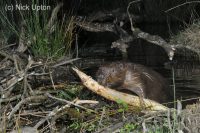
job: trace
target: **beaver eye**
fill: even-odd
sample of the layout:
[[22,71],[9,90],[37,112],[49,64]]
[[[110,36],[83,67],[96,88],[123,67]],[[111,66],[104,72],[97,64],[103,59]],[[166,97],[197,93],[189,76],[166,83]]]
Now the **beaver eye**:
[[103,75],[99,75],[98,77],[99,79],[103,79]]
[[115,71],[113,68],[112,70],[113,74]]

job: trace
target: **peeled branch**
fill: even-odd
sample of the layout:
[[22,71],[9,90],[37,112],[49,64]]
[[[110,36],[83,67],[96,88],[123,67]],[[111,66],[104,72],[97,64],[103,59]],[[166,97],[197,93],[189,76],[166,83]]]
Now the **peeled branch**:
[[124,93],[111,89],[107,87],[105,87],[99,84],[89,76],[82,72],[76,68],[72,68],[77,74],[80,78],[84,86],[85,86],[92,91],[100,95],[109,100],[114,101],[116,102],[120,100],[124,102],[130,106],[137,108],[141,108],[141,105],[148,111],[165,111],[169,109],[169,108],[152,100],[146,99],[142,99],[143,103],[141,104],[141,99],[137,96],[132,95]]

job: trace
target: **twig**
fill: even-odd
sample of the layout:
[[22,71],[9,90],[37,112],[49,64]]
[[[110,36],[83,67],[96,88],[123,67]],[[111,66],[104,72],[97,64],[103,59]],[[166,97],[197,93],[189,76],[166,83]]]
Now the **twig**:
[[76,99],[75,104],[81,105],[79,104],[98,104],[99,102],[98,101],[90,100],[77,100]]
[[51,34],[54,30],[52,28],[57,17],[58,12],[63,5],[63,3],[59,3],[53,10],[50,18],[46,27],[48,32],[49,31],[50,31],[49,34]]
[[29,43],[31,42],[27,40],[25,34],[26,34],[25,31],[25,25],[22,21],[21,28],[19,39],[19,44],[17,49],[15,50],[21,53],[25,52],[26,51],[28,47],[28,43]]
[[18,75],[17,75],[9,80],[5,84],[4,86],[8,86],[6,87],[8,88],[4,89],[5,94],[2,95],[2,98],[4,98],[8,97],[14,88],[13,86],[17,83],[23,80],[25,76],[27,73],[27,72],[31,67],[31,65],[35,62],[30,58],[32,57],[29,57],[27,66],[26,67],[24,70],[19,70],[17,62],[14,57],[15,67],[17,67]]
[[10,120],[12,117],[19,109],[22,105],[32,101],[41,101],[47,99],[47,96],[41,95],[39,96],[32,96],[24,99],[19,102],[12,110],[8,116],[8,120]]
[[28,87],[27,75],[24,76],[23,85],[23,89],[24,87],[22,98],[23,98],[27,95],[28,97],[27,92],[27,85]]
[[78,49],[79,51],[78,45],[79,47],[78,42],[78,35],[76,33],[76,37],[75,35],[76,39],[75,37],[75,43],[76,49],[75,47],[76,51],[76,58],[78,58],[79,54],[78,56],[79,52]]
[[148,129],[147,131],[145,120],[144,121],[143,123],[142,121],[142,127],[143,131],[142,129],[143,133],[147,133]]
[[[47,85],[49,86],[44,86],[36,88],[36,90],[42,90],[40,91],[50,89],[54,87],[51,85]],[[54,85],[54,86],[56,89],[63,88],[67,86],[67,84],[56,84],[58,85]]]
[[52,66],[53,68],[63,65],[71,63],[80,59],[81,58],[74,58],[76,59],[72,59],[64,61],[61,62]]
[[125,125],[125,124],[130,123],[136,123],[136,121],[134,117],[132,116],[134,115],[129,115],[129,116],[125,118],[128,118],[124,121],[122,121],[115,123],[114,123],[108,127],[106,127],[102,129],[100,129],[94,133],[109,133],[107,132],[111,133],[109,132],[114,132]]
[[14,44],[10,44],[0,48],[0,51],[7,48],[11,47],[16,45],[16,43],[12,43]]
[[3,99],[1,97],[0,102],[1,103],[11,102],[16,100],[20,98],[21,98],[21,94],[17,95],[15,95],[15,96]]
[[142,1],[140,0],[137,0],[133,1],[128,4],[127,11],[128,16],[131,24],[131,28],[132,32],[135,32],[136,31],[134,27],[133,28],[133,23],[129,10],[130,6],[135,3]]
[[23,77],[14,76],[16,77],[14,77],[8,81],[7,82],[5,85],[5,86],[9,86],[2,91],[6,92],[2,95],[2,98],[7,98],[10,94],[14,88],[13,86],[17,83],[23,80]]
[[172,133],[172,127],[170,117],[170,110],[168,110],[167,113],[167,120],[169,129],[171,133]]
[[0,50],[0,55],[5,57],[13,61],[14,61],[13,56],[9,53],[5,51]]
[[[70,105],[74,105],[74,103],[72,102],[66,101],[68,100],[61,99],[54,97],[48,93],[46,93],[47,96],[53,99],[57,100],[68,103],[60,108],[56,108],[52,111],[43,119],[38,122],[38,123],[33,127],[37,129],[38,128],[46,121],[50,119],[54,116],[55,116],[60,112],[64,110],[65,110],[65,109],[70,107]],[[80,105],[76,105],[74,106],[80,107]]]
[[54,89],[55,90],[56,90],[55,86],[52,75],[49,69],[49,73],[52,85]]
[[106,112],[105,114],[106,110],[104,106],[102,113],[101,112],[101,116],[98,124],[98,131],[100,128],[101,125],[102,127],[102,121],[105,116]]
[[168,12],[175,9],[176,8],[183,6],[187,4],[196,3],[200,3],[200,1],[188,1],[190,2],[185,2],[182,4],[176,6],[165,11],[166,14]]
[[83,21],[85,22],[77,22],[79,21],[75,22],[75,24],[76,24],[87,31],[94,32],[107,32],[105,31],[110,32],[114,32],[115,30],[115,26],[112,24],[108,23],[104,24],[98,23],[94,23]]
[[19,76],[20,74],[21,76],[21,70],[19,68],[18,60],[17,59],[17,55],[15,54],[13,54],[14,64],[16,70]]
[[54,97],[50,94],[48,93],[46,93],[47,96],[55,100],[57,100],[68,104],[68,106],[73,105],[76,107],[78,107],[85,110],[92,112],[95,112],[96,114],[96,112],[90,109],[84,107],[80,105],[76,104],[73,102],[67,101],[67,100]]

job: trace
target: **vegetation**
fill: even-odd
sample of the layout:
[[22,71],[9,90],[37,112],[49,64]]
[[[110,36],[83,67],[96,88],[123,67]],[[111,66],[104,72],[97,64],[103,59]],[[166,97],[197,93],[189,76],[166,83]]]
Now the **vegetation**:
[[200,27],[200,20],[198,19],[197,19],[193,21],[191,25],[186,25],[185,29],[181,31],[176,35],[173,35],[170,40],[170,43],[173,44],[179,45],[181,47],[185,47],[185,49],[180,49],[183,51],[178,53],[182,54],[180,53],[184,54],[185,58],[185,60],[190,60],[192,59],[194,61],[199,61],[200,50],[200,46],[199,44],[200,40],[199,35],[200,37],[200,31],[199,33]]
[[200,31],[200,20],[195,20],[191,25],[187,25],[186,29],[185,29],[177,34],[177,35],[172,36],[171,41],[172,43],[176,44],[180,44],[193,47],[194,49],[198,48],[196,49],[200,49],[200,46],[198,44],[200,41],[200,37],[199,39],[200,34],[199,29]]
[[58,97],[63,99],[70,100],[74,99],[75,98],[80,94],[83,87],[84,86],[76,85],[70,85],[66,86],[65,90],[60,90],[57,95]]
[[[53,3],[55,4],[51,4],[51,10],[39,10],[41,11],[33,10],[28,10],[24,11],[22,10],[6,11],[5,9],[1,9],[0,17],[1,19],[1,24],[4,28],[2,30],[3,36],[4,34],[4,39],[7,40],[13,36],[11,35],[14,35],[18,38],[16,43],[19,43],[20,35],[22,34],[26,34],[23,38],[31,51],[32,54],[36,57],[41,57],[45,58],[56,59],[66,55],[71,57],[71,47],[73,39],[74,24],[73,23],[73,17],[69,15],[68,16],[64,16],[60,21],[57,21],[57,19],[58,13],[63,4],[59,4]],[[7,5],[11,5],[11,1],[1,1],[1,8],[7,7],[5,6]],[[40,5],[40,1],[38,0],[32,0],[30,5]],[[50,2],[49,0],[45,0],[43,4],[48,6]]]
[[1,32],[1,40],[2,38],[4,42],[7,43],[7,42],[11,36],[14,37],[11,35],[16,35],[18,38],[20,33],[20,29],[18,25],[18,24],[15,19],[16,15],[15,17],[16,12],[8,11],[5,10],[5,7],[7,3],[8,5],[12,3],[11,2],[10,0],[6,1],[0,1],[1,6],[0,7],[1,8],[0,11],[0,16]]

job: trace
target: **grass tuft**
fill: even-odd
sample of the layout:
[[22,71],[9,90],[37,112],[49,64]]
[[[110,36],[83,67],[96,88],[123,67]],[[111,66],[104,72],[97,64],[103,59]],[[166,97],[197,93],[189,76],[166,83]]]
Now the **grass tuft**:
[[[13,4],[10,0],[6,1],[1,1],[0,22],[1,26],[6,28],[1,29],[3,30],[4,36],[7,40],[14,34],[18,39],[19,41],[21,30],[20,30],[23,26],[25,30],[25,32],[24,30],[26,36],[25,39],[25,43],[26,42],[32,54],[36,57],[48,58],[55,59],[65,56],[71,56],[71,47],[73,39],[74,23],[73,25],[74,19],[75,18],[69,15],[67,16],[64,15],[63,19],[59,20],[57,17],[60,10],[62,6],[62,4],[52,3],[50,5],[50,0],[44,0],[42,4],[41,1],[37,0],[33,0],[27,4],[32,5],[43,5],[50,6],[52,10],[28,10],[24,11],[20,10],[16,11],[7,11],[4,9],[6,5],[11,5]],[[22,4],[26,4],[28,3],[24,3]]]

